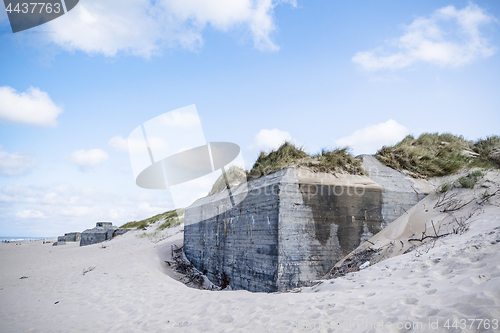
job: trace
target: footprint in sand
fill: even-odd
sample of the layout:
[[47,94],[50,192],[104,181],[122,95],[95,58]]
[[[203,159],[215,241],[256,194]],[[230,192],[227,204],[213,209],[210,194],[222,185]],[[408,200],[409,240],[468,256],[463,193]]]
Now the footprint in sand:
[[470,268],[476,269],[485,267],[486,265],[487,267],[487,263],[479,262],[471,264]]
[[484,294],[495,299],[500,300],[500,289],[496,289],[496,290],[489,291],[485,291]]
[[428,270],[429,268],[429,266],[424,264],[420,264],[422,265],[418,265],[415,269],[416,272],[424,272]]
[[316,319],[322,316],[321,315],[320,313],[314,313],[312,314],[308,316],[307,315],[307,319],[312,320]]
[[350,298],[347,300],[350,307],[355,306],[357,307],[362,306],[366,303],[362,301],[360,301],[356,298]]
[[472,300],[471,299],[470,305],[475,306],[495,306],[495,301],[489,298],[476,298]]
[[460,304],[455,304],[457,305],[453,307],[457,312],[465,316],[467,316],[471,318],[482,318],[479,316],[477,316],[480,308],[474,306],[470,304],[466,305]]
[[409,305],[413,305],[417,304],[419,300],[418,299],[411,297],[409,297],[404,299],[400,302],[403,304]]
[[432,308],[428,306],[418,306],[414,308],[413,308],[410,313],[414,316],[416,317],[425,318],[432,316],[436,316],[440,311],[437,309]]
[[436,293],[438,290],[436,289],[428,289],[430,290],[426,290],[425,292],[427,295],[431,295]]
[[437,289],[425,289],[427,290],[423,290],[416,293],[415,296],[419,296],[417,297],[431,295],[436,293],[437,291]]
[[226,316],[220,317],[219,320],[220,323],[231,323],[235,320],[234,319],[232,316],[228,315]]

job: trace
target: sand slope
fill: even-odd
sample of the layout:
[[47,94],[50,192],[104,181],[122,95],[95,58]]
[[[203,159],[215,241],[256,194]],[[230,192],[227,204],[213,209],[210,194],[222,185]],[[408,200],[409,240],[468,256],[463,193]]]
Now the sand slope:
[[[244,291],[224,291],[216,292],[191,289],[175,280],[175,274],[168,271],[164,261],[170,258],[171,244],[182,244],[182,233],[166,230],[172,236],[158,243],[152,242],[150,238],[138,238],[142,231],[134,231],[106,242],[84,247],[69,243],[64,246],[56,247],[38,242],[0,245],[0,332],[7,332],[285,332],[465,332],[500,331],[477,326],[479,321],[474,322],[474,328],[456,329],[443,327],[447,320],[476,319],[500,320],[500,207],[491,205],[470,220],[470,230],[462,235],[453,235],[439,239],[430,247],[393,257],[358,272],[333,280],[329,280],[311,288],[303,288],[300,293],[254,294]],[[83,270],[96,267],[84,275]]]

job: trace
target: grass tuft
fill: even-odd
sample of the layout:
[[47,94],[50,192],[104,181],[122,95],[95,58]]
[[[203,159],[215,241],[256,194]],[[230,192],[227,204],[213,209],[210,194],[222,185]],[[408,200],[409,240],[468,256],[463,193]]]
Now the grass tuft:
[[175,226],[181,224],[179,216],[181,217],[183,222],[184,209],[174,210],[168,211],[140,221],[129,222],[121,226],[120,228],[134,228],[141,229],[146,228],[151,225],[161,220],[165,220],[166,221],[157,228],[161,228],[164,224],[166,225],[162,230],[169,227],[168,225]]
[[309,157],[308,153],[305,153],[302,147],[297,147],[292,143],[285,141],[277,150],[273,150],[267,154],[261,151],[260,155],[248,174],[248,179],[256,179],[266,175],[286,168],[292,166],[298,165],[299,162]]
[[421,178],[450,175],[469,165],[474,158],[474,146],[472,142],[466,140],[461,136],[457,136],[447,133],[443,134],[433,133],[424,133],[416,139],[413,136],[409,135],[396,145],[391,147],[384,147],[377,152],[375,156],[383,163],[388,166],[398,170],[404,170],[414,177]]
[[465,176],[463,176],[452,182],[447,182],[443,184],[437,189],[436,188],[436,193],[441,194],[445,193],[455,188],[464,188],[473,189],[480,179],[485,176],[484,172],[480,170],[475,170],[470,172]]
[[460,185],[464,188],[466,188],[473,189],[476,184],[477,184],[478,180],[484,176],[483,172],[479,170],[477,170],[472,172],[465,176],[459,178],[458,181]]
[[436,192],[439,193],[445,193],[453,189],[453,184],[449,182],[445,182],[447,183],[444,183],[438,188]]
[[315,172],[342,173],[348,173],[362,175],[366,172],[361,168],[362,159],[354,157],[349,153],[348,147],[334,149],[334,150],[323,149],[321,153],[311,156],[306,153],[302,147],[298,147],[289,142],[284,142],[277,150],[273,150],[267,154],[262,151],[259,157],[246,177],[250,180],[258,178],[289,167],[307,167]]
[[479,154],[478,160],[487,165],[484,167],[500,167],[500,137],[495,135],[487,137],[486,139],[479,139],[474,145],[474,151]]
[[178,215],[166,218],[165,220],[157,229],[161,231],[162,230],[180,225],[184,222],[184,213],[185,209],[179,209],[177,212]]

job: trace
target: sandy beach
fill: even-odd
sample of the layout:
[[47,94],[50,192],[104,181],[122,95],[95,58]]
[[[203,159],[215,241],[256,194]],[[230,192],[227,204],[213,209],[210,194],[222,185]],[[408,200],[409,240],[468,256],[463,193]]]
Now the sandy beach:
[[[315,286],[284,293],[268,294],[243,291],[212,291],[192,289],[178,281],[178,274],[170,270],[164,261],[171,258],[171,245],[181,246],[183,239],[182,226],[163,231],[164,240],[150,237],[139,237],[144,231],[136,230],[102,243],[81,247],[76,242],[56,247],[41,241],[5,244],[0,246],[0,331],[5,332],[245,332],[500,332],[500,207],[494,202],[481,208],[480,212],[470,219],[470,228],[467,232],[440,238],[414,251],[387,259],[360,271],[332,280],[327,280]],[[426,200],[428,205],[437,199],[430,196]],[[395,220],[405,224],[412,218]],[[420,214],[416,207],[415,214]]]

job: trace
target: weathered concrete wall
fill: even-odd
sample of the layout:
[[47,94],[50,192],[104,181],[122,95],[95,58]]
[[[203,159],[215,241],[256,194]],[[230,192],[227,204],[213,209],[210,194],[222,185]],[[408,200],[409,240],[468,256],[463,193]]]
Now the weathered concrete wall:
[[110,228],[114,227],[112,225],[112,222],[97,222],[96,225],[96,227]]
[[373,156],[369,155],[362,155],[363,161],[362,167],[368,172],[370,178],[385,188],[382,194],[382,200],[384,204],[382,208],[382,214],[384,219],[383,228],[407,211],[426,196],[429,193],[424,193],[422,190],[415,186],[411,180],[403,174],[395,170],[384,165]]
[[58,241],[67,242],[80,242],[81,238],[81,233],[79,232],[74,232],[72,233],[67,233],[63,236],[59,236],[58,239]]
[[106,240],[110,239],[113,237],[114,229],[109,228],[105,228],[95,227],[97,228],[88,229],[84,231],[81,235],[81,239],[80,246],[84,246],[102,242]]
[[81,235],[80,246],[84,246],[102,242],[111,239],[116,236],[123,234],[129,231],[131,229],[120,229],[110,223],[106,224],[102,227],[100,226],[102,222],[98,222],[95,228],[85,230]]
[[310,177],[301,177],[295,169],[289,169],[287,179],[290,183],[280,185],[284,190],[280,190],[279,253],[279,267],[278,290],[284,290],[304,285],[323,276],[344,256],[353,250],[362,242],[368,239],[381,230],[383,220],[381,210],[383,205],[382,198],[382,188],[371,183],[365,184],[342,182],[338,185],[334,185],[335,179],[318,184],[313,182]]
[[[289,168],[248,183],[248,196],[233,208],[225,193],[200,199],[187,209],[185,215],[184,250],[189,260],[215,283],[221,285],[229,285],[234,289],[269,292],[281,291],[304,285],[323,276],[344,256],[395,219],[425,195],[417,192],[404,180],[398,179],[396,184],[385,184],[390,190],[368,177],[344,175],[336,177],[331,175],[304,173],[299,169]],[[232,193],[237,196],[242,194],[236,190]],[[371,171],[374,175],[377,170],[373,167]],[[390,180],[390,176],[380,182]],[[217,215],[217,211],[225,212]]]
[[118,228],[120,229],[115,229],[114,234],[113,232],[113,237],[115,237],[126,233],[131,230],[129,229],[124,229]]
[[[214,210],[224,210],[221,206],[231,206],[231,202],[224,193],[199,200],[186,211],[185,216],[184,241],[184,250],[188,258],[199,271],[205,272],[209,279],[219,285],[229,284],[233,289],[245,289],[251,291],[273,292],[278,290],[277,281],[278,251],[278,211],[279,197],[276,191],[277,186],[285,171],[258,180],[252,183],[248,190],[248,195],[240,204],[218,215],[205,219],[205,215],[212,216]],[[245,195],[237,190],[232,195],[239,196]]]

